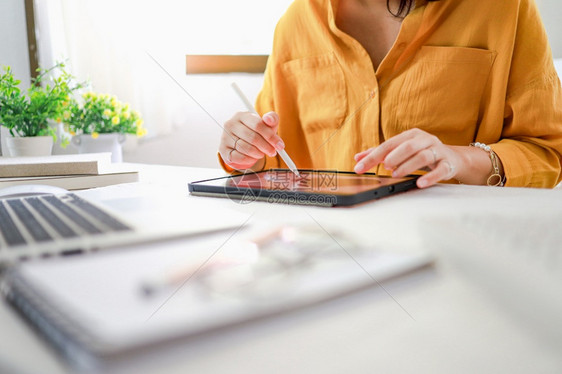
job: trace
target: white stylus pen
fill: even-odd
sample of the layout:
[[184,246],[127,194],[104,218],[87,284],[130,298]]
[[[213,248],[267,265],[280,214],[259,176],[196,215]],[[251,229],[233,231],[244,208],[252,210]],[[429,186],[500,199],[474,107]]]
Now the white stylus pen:
[[[298,177],[300,177],[300,174],[295,164],[284,149],[280,150],[277,150],[277,152],[293,173]],[[231,85],[240,98],[243,102],[249,111],[253,112],[257,114],[257,112],[252,104],[245,95],[239,87],[234,81]]]

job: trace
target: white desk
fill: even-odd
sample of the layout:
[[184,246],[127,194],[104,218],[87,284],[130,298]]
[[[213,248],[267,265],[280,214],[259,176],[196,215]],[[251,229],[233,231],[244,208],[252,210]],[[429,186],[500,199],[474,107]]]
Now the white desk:
[[[217,333],[196,341],[178,344],[176,348],[141,366],[132,364],[131,373],[343,373],[399,372],[404,373],[547,373],[562,372],[561,342],[554,343],[491,294],[471,275],[460,271],[448,262],[447,257],[436,253],[436,262],[433,268],[385,284],[388,295],[377,286],[324,304]],[[228,200],[188,196],[186,182],[221,175],[219,170],[172,167],[143,166],[140,183],[84,191],[80,194],[120,210],[125,217],[157,205],[172,210],[179,201],[187,207],[196,200],[205,199],[220,213],[220,207],[253,214],[247,230],[256,230],[264,225],[288,222],[311,223],[313,218],[323,225],[338,225],[373,245],[392,251],[432,251],[434,243],[424,240],[419,224],[433,216],[450,217],[468,211],[505,210],[507,215],[521,215],[546,209],[562,211],[562,190],[499,189],[480,187],[440,185],[426,190],[413,191],[352,208],[324,208],[274,205],[265,203],[238,204]],[[35,373],[65,373],[72,372],[51,348],[3,300],[0,304],[0,372]],[[144,196],[147,205],[133,207],[120,203],[120,197]],[[403,311],[398,302],[413,318]],[[552,225],[559,228],[560,221]]]

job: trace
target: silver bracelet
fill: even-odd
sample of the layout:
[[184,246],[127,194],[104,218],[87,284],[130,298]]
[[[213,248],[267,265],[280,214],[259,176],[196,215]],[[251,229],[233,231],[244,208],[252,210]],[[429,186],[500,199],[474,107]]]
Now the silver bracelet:
[[470,143],[470,146],[476,147],[481,149],[489,153],[489,156],[492,163],[493,173],[488,177],[487,182],[487,186],[498,186],[503,187],[505,182],[505,176],[503,177],[501,176],[498,163],[498,158],[495,152],[491,148],[491,147],[483,143],[477,142],[473,143]]

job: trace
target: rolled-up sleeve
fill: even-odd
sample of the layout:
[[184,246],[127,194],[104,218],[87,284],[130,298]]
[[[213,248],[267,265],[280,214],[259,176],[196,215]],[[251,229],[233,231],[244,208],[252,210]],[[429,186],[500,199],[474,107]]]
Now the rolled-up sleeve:
[[562,91],[560,81],[555,69],[547,38],[535,5],[531,2],[522,2],[519,15],[518,26],[513,53],[504,114],[504,122],[500,141],[492,147],[502,161],[506,177],[506,186],[553,187],[561,181],[562,128]]

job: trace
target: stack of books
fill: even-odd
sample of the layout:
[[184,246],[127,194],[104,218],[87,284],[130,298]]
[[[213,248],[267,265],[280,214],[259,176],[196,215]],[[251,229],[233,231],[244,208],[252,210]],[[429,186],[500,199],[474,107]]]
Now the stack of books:
[[44,157],[0,157],[0,188],[24,184],[36,184],[56,186],[69,190],[78,190],[124,183],[138,182],[139,178],[138,170],[127,165],[111,163],[111,153],[91,153],[89,154],[55,155]]

